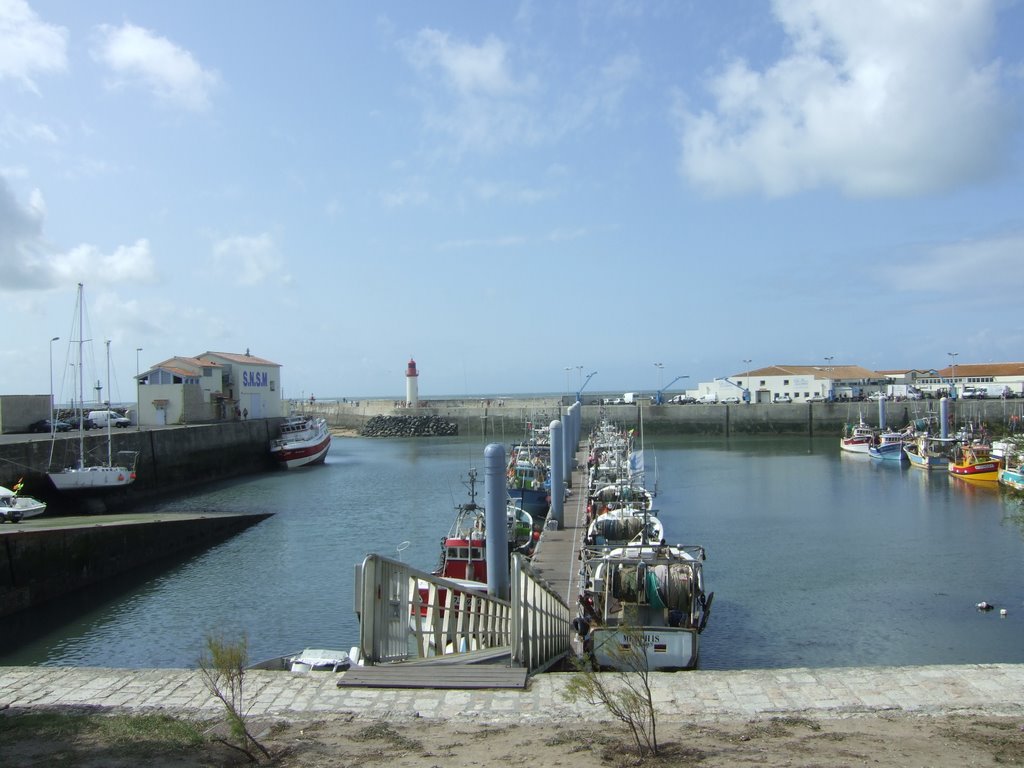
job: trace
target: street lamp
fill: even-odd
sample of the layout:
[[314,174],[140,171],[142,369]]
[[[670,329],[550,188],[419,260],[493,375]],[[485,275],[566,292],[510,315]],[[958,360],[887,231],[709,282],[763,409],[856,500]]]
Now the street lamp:
[[574,367],[576,367],[577,373],[577,384],[582,387],[582,375],[583,365],[578,365]]
[[947,352],[951,359],[951,394],[954,400],[956,398],[956,382],[955,375],[956,357],[958,356],[958,352]]
[[659,362],[652,363],[658,370],[658,388],[659,394],[663,387],[663,371],[664,367],[663,363]]
[[746,397],[746,400],[748,404],[751,402],[749,385],[750,383],[750,364],[752,363],[752,359],[744,359],[743,362],[746,367],[746,389],[745,393]]
[[566,392],[568,395],[571,391],[571,384],[570,373],[572,368],[567,365],[564,369],[566,376]]
[[50,395],[50,408],[51,438],[55,431],[55,426],[53,386],[53,374],[52,351],[52,343],[59,340],[60,337],[54,337],[50,340],[49,349],[49,373]]
[[139,354],[144,348],[136,348],[136,388],[137,392],[136,413],[136,421],[137,431],[141,430],[141,418],[140,408],[141,404],[140,387],[140,381],[139,376],[140,372],[139,363]]

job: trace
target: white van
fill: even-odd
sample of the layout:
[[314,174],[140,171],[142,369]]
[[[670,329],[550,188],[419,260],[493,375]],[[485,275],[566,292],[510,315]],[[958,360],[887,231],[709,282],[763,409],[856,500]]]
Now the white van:
[[88,418],[93,428],[106,428],[109,422],[110,426],[126,428],[131,425],[131,420],[118,413],[111,410],[105,410],[101,411],[89,411]]

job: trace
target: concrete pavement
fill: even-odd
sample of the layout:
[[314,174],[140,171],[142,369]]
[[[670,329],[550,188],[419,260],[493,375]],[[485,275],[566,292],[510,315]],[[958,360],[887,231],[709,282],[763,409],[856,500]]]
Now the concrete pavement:
[[[793,715],[825,719],[882,713],[930,715],[973,714],[1024,716],[1024,665],[974,664],[945,666],[714,671],[653,674],[653,694],[663,722],[715,722]],[[464,719],[483,724],[611,719],[607,712],[583,702],[572,703],[563,696],[570,674],[543,674],[533,677],[525,690],[438,690],[382,688],[337,688],[337,676],[326,672],[301,675],[286,672],[250,671],[246,679],[250,716],[291,719],[347,713],[362,717],[398,720],[411,718]],[[0,667],[0,709],[94,708],[105,711],[142,713],[158,711],[180,716],[217,717],[222,706],[210,696],[196,670],[39,667]]]

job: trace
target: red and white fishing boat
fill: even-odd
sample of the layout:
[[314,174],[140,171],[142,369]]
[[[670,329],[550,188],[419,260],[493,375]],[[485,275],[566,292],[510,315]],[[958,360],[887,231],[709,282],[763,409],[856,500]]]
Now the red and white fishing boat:
[[270,448],[271,456],[287,469],[323,463],[331,445],[331,437],[326,420],[322,417],[300,416],[290,416],[281,426],[281,436],[271,441]]
[[863,421],[863,417],[861,416],[857,425],[846,425],[841,440],[840,446],[843,451],[867,454],[869,453],[869,448],[876,443],[875,431],[868,424]]

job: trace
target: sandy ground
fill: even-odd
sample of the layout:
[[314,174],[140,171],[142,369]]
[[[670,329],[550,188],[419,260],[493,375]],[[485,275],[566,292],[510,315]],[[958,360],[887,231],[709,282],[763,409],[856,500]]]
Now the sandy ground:
[[[448,721],[372,721],[344,715],[270,723],[251,723],[260,740],[275,757],[264,765],[311,768],[370,766],[406,767],[515,766],[574,767],[654,765],[663,766],[889,766],[944,767],[1024,765],[1024,719],[978,716],[912,716],[892,714],[821,720],[793,717],[689,726],[671,722],[658,728],[659,756],[640,760],[626,728],[586,723],[496,726]],[[232,766],[246,764],[245,759],[222,746],[208,745],[183,752],[127,755],[125,749],[80,736],[35,743],[0,743],[0,765],[7,767],[69,765],[90,768],[145,765],[149,768],[180,768],[184,766]]]

